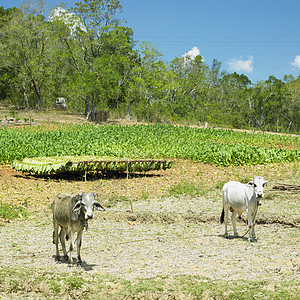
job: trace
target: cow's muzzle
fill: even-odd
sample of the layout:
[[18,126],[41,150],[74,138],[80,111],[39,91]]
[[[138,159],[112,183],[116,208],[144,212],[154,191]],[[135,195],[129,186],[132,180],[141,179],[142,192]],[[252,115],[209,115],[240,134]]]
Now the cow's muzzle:
[[86,217],[87,221],[89,219],[93,219],[93,214],[87,214]]

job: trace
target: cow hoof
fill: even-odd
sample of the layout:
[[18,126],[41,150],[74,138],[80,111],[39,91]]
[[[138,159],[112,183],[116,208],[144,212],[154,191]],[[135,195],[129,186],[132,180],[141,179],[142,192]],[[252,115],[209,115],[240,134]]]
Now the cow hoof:
[[82,265],[82,261],[81,260],[77,260],[77,266],[81,266]]
[[60,256],[55,256],[55,261],[60,262],[61,259]]
[[69,261],[69,257],[68,256],[64,256],[61,260],[64,264],[65,263]]

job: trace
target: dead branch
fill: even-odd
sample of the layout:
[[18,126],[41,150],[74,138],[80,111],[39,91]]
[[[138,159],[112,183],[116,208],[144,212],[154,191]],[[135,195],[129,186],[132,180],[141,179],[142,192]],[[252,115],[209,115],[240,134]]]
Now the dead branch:
[[276,183],[273,187],[273,189],[276,189],[286,191],[300,191],[300,185],[294,184],[288,184],[280,183]]

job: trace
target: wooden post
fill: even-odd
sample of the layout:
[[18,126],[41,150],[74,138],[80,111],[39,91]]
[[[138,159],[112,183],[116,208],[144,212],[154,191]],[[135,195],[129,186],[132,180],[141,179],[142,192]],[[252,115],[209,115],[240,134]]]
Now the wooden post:
[[87,180],[87,162],[85,162],[85,174],[84,177],[86,183]]
[[[126,193],[128,196],[127,190],[129,182],[128,183],[129,175],[129,161],[127,161],[127,169],[126,173],[127,172],[126,187]],[[133,200],[129,199],[131,207],[132,214],[133,212],[134,214],[132,201]]]
[[126,170],[127,176],[127,182],[129,178],[129,177],[128,173],[129,175],[129,161],[127,161],[127,172]]

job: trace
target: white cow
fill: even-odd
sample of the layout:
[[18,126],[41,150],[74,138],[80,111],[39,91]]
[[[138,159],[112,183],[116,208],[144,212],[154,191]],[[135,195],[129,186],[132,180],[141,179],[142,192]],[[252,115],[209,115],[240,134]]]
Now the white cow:
[[55,105],[56,103],[56,107],[61,109],[66,110],[67,106],[66,101],[66,99],[62,97],[58,97],[56,100]]
[[237,237],[238,235],[236,228],[236,216],[242,214],[245,210],[248,218],[249,236],[249,241],[253,241],[256,239],[254,229],[258,207],[261,203],[260,201],[263,196],[264,185],[268,182],[262,177],[254,177],[254,180],[245,184],[239,182],[231,181],[226,183],[223,187],[223,208],[220,220],[222,224],[225,220],[225,236],[228,236],[227,226],[228,220],[228,215],[229,209],[232,213],[231,217],[234,231],[234,237]]

